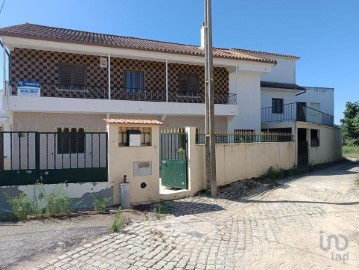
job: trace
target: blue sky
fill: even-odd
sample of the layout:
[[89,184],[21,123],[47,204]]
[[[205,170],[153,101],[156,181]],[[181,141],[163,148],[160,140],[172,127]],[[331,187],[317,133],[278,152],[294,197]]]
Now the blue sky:
[[[347,101],[359,101],[359,1],[355,0],[222,0],[212,0],[213,10],[213,45],[217,47],[234,47],[291,54],[297,55],[301,57],[297,64],[297,83],[306,86],[322,86],[335,88],[335,119],[338,124]],[[192,44],[200,44],[200,26],[203,20],[203,0],[48,0],[6,0],[0,19],[0,27],[27,22],[76,29]]]

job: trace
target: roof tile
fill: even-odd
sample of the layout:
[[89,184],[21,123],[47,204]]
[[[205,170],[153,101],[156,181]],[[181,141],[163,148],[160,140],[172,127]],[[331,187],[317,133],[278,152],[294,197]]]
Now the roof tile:
[[162,125],[163,123],[163,122],[156,120],[151,120],[133,119],[104,119],[107,123],[114,124],[127,124],[144,125]]
[[[191,45],[167,42],[145,39],[97,33],[46,26],[26,23],[7,27],[0,28],[0,36],[6,36],[42,40],[61,42],[77,43],[80,44],[102,46],[119,48],[143,50],[170,53],[184,54],[198,56],[204,56],[204,49],[195,45]],[[257,56],[247,52],[236,50],[221,48],[213,48],[213,56],[217,58],[222,58],[260,62],[267,63],[276,64],[275,60]]]

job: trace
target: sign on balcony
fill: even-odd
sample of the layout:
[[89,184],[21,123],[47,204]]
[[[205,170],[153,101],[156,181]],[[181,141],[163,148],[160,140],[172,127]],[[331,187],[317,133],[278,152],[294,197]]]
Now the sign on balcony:
[[20,96],[40,96],[40,92],[41,86],[39,82],[24,81],[20,81],[18,82],[17,93],[18,91],[17,95]]

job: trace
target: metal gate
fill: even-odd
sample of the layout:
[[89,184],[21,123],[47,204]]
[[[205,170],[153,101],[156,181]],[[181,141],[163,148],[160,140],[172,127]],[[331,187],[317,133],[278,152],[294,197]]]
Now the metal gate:
[[161,170],[162,185],[172,188],[184,189],[188,189],[187,170],[187,134],[183,131],[168,131],[161,133],[161,166],[160,170]]
[[82,129],[66,129],[56,132],[33,132],[35,131],[0,132],[0,137],[3,142],[0,157],[0,186],[11,185],[22,185],[33,184],[38,181],[47,184],[68,182],[66,183],[89,182],[102,182],[107,181],[107,143],[108,138],[106,132],[86,132]]

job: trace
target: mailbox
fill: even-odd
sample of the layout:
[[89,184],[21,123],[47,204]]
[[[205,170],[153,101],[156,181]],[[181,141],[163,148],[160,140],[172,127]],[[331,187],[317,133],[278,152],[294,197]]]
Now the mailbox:
[[127,132],[128,142],[128,146],[141,146],[141,132],[138,130],[128,130]]

